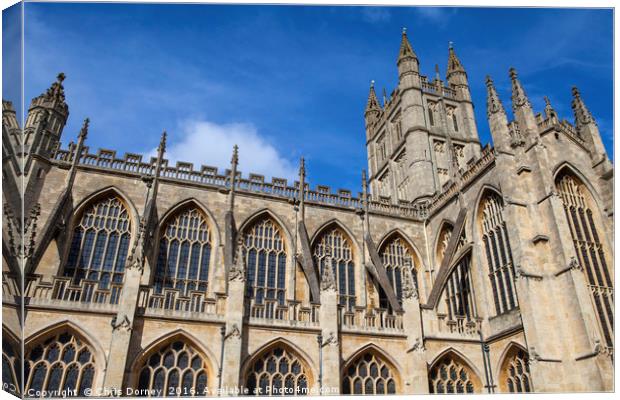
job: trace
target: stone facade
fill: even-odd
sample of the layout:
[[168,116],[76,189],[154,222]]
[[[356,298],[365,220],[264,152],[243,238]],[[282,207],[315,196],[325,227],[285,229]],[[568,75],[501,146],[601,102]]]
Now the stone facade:
[[548,102],[544,112],[535,114],[515,71],[511,69],[513,121],[509,121],[491,80],[487,78],[487,112],[495,147],[480,147],[467,75],[454,50],[450,47],[446,80],[421,76],[417,57],[404,31],[398,58],[399,85],[381,105],[372,85],[365,113],[369,176],[363,173],[361,194],[326,187],[308,188],[302,159],[299,183],[238,172],[236,167],[244,149],[234,149],[230,168],[220,174],[216,168],[182,163],[170,166],[165,158],[166,136],[164,132],[157,157],[146,160],[134,153],[120,158],[111,150],[88,151],[88,121],[66,150],[58,147],[69,109],[64,97],[63,75],[42,95],[32,100],[24,128],[20,128],[10,102],[3,101],[3,382],[18,385],[20,340],[25,340],[26,396],[36,396],[39,390],[73,390],[82,394],[134,393],[130,389],[209,395],[234,394],[237,389],[267,394],[271,391],[323,393],[559,392],[613,391],[613,168],[603,147],[597,125],[577,89],[573,89],[574,125],[559,117]]

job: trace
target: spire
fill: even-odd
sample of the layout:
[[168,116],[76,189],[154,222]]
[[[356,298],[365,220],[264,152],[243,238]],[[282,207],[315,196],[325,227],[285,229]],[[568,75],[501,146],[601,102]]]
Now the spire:
[[545,105],[545,109],[544,109],[546,117],[547,118],[557,118],[557,115],[550,102],[549,98],[546,96],[544,96]]
[[78,144],[81,140],[83,142],[86,138],[88,133],[89,123],[89,118],[86,118],[84,119],[82,127],[78,136]]
[[512,101],[513,111],[520,107],[527,107],[531,108],[531,105],[523,88],[518,78],[516,68],[510,68],[509,72],[512,83]]
[[486,75],[487,97],[487,117],[491,118],[491,115],[501,112],[502,114],[506,114],[503,106],[501,100],[498,95],[495,87],[493,81],[490,76]]
[[402,37],[401,44],[399,52],[398,62],[399,64],[402,60],[410,58],[417,59],[417,56],[413,50],[411,45],[408,39],[406,31],[407,31],[407,28],[403,27],[402,32]]
[[465,70],[454,50],[452,42],[449,42],[449,54],[448,61],[447,74],[448,80],[452,74],[457,73],[465,73]]
[[383,89],[383,105],[384,109],[387,103],[387,93],[385,87]]
[[305,217],[305,186],[306,188],[305,179],[306,175],[305,166],[305,161],[304,157],[300,157],[299,174],[299,189],[298,196],[301,218],[302,222]]
[[57,76],[57,80],[51,84],[51,85],[46,91],[38,97],[32,100],[40,100],[52,102],[55,102],[59,104],[64,104],[66,107],[65,100],[65,96],[63,84],[62,84],[66,77],[64,73],[60,72]]
[[374,87],[375,82],[373,79],[371,82],[370,88],[369,95],[366,108],[366,113],[368,113],[372,111],[378,111],[381,109]]
[[571,105],[574,113],[575,119],[575,126],[578,128],[584,125],[587,125],[594,122],[592,115],[586,106],[583,100],[578,89],[575,85],[572,89],[573,100]]
[[231,160],[230,181],[229,204],[229,210],[231,213],[234,207],[234,203],[236,183],[237,171],[239,157],[238,159],[238,145],[235,144],[233,148],[233,152]]

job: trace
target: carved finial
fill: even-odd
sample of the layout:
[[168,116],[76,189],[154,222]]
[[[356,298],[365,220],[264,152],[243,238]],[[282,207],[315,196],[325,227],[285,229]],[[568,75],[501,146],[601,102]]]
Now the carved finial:
[[545,106],[545,114],[547,118],[550,118],[558,116],[557,115],[551,104],[550,99],[546,96],[544,96]]
[[299,173],[300,177],[303,176],[305,176],[305,161],[304,157],[301,157],[300,160]]
[[399,61],[405,58],[415,58],[417,57],[410,44],[407,35],[407,29],[403,27],[402,33],[402,37],[398,60]]
[[78,136],[83,140],[85,140],[87,136],[88,132],[89,124],[90,121],[89,118],[85,118],[83,123],[82,127]]
[[239,148],[237,144],[235,144],[233,148],[233,153],[231,161],[231,164],[236,165],[238,165],[238,150]]
[[572,90],[573,100],[571,105],[574,113],[575,119],[575,124],[578,129],[582,126],[594,122],[592,115],[589,110],[586,106],[583,100],[577,87],[573,85]]
[[453,49],[453,41],[449,41],[449,49]]
[[381,109],[376,94],[374,86],[375,82],[374,80],[371,80],[370,84],[370,88],[369,95],[366,108],[366,113],[368,113],[372,111],[380,111]]
[[66,79],[66,75],[62,72],[60,72],[57,76],[57,80],[60,84],[61,83]]
[[166,130],[165,129],[162,133],[160,140],[159,149],[158,147],[159,152],[164,153],[166,148],[167,134]]
[[512,83],[512,101],[513,111],[521,107],[531,107],[529,100],[518,78],[517,72],[515,68],[511,67],[509,71],[510,76]]
[[464,68],[454,49],[452,40],[449,43],[449,52],[447,72],[448,79],[454,73],[461,72],[465,72]]
[[370,83],[370,88],[374,89],[375,81],[376,80],[371,80]]
[[493,114],[500,112],[505,113],[502,103],[498,95],[494,85],[493,81],[490,76],[486,75],[487,97],[487,117],[489,117]]
[[406,27],[402,27],[402,34],[405,35],[406,35],[407,29]]

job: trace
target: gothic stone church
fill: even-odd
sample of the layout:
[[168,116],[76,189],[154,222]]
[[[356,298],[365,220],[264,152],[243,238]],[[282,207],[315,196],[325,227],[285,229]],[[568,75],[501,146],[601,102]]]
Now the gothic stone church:
[[535,112],[514,69],[510,70],[513,121],[508,116],[491,79],[487,78],[487,115],[494,147],[480,145],[466,71],[453,49],[449,48],[446,78],[421,76],[417,56],[404,31],[397,60],[398,86],[380,103],[372,86],[365,111],[368,174],[363,173],[361,193],[308,185],[302,159],[297,182],[242,173],[236,168],[244,149],[234,149],[229,169],[167,162],[165,132],[156,157],[146,159],[140,155],[88,149],[89,120],[66,149],[59,147],[69,112],[63,89],[64,74],[31,103],[22,128],[10,102],[3,100],[3,380],[5,390],[34,397],[46,394],[106,395],[110,393],[164,395],[272,394],[373,394],[613,391],[613,170],[595,120],[577,88],[572,88],[574,123],[560,117],[548,101],[543,112]]

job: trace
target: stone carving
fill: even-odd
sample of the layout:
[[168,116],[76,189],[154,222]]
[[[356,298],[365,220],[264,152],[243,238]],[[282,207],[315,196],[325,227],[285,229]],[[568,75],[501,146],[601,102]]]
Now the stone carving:
[[123,315],[122,319],[117,317],[119,316],[114,316],[111,321],[111,325],[114,331],[120,330],[125,331],[130,331],[132,328],[131,323],[127,315]]
[[132,270],[143,271],[144,266],[143,259],[141,242],[144,237],[146,230],[146,221],[144,217],[140,219],[138,232],[137,237],[132,248],[130,253],[129,262],[126,268],[128,270]]
[[581,265],[580,265],[578,261],[575,257],[571,257],[570,261],[569,262],[568,267],[571,269],[582,271],[583,269]]
[[235,322],[231,327],[228,333],[226,334],[225,339],[225,340],[229,338],[238,339],[241,337],[241,333],[239,328],[237,324]]
[[542,360],[542,358],[537,352],[534,346],[531,346],[529,350],[529,363],[530,365],[535,364],[540,361]]
[[31,257],[34,251],[36,242],[36,238],[37,222],[41,210],[40,203],[36,203],[30,211],[29,216],[25,223],[24,230],[24,241],[23,245],[24,257]]
[[338,345],[338,339],[336,335],[332,330],[327,337],[323,342],[321,345],[321,347],[330,346],[334,346]]
[[406,259],[405,264],[403,269],[404,275],[403,273],[402,291],[404,298],[409,299],[413,298],[418,299],[418,292],[415,286],[411,269],[411,261]]
[[421,353],[425,351],[426,351],[422,338],[417,337],[412,347],[408,352],[417,352]]
[[228,275],[228,280],[232,282],[233,281],[245,282],[245,264],[243,256],[243,240],[240,236],[237,241],[236,255],[235,259],[230,268]]
[[326,291],[336,291],[336,281],[333,270],[333,259],[331,253],[331,249],[326,247],[325,250],[324,267],[321,276],[321,290]]

